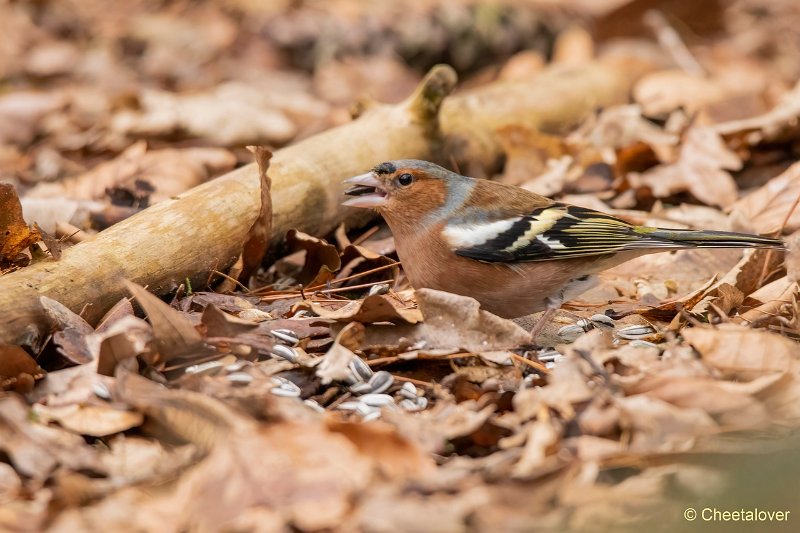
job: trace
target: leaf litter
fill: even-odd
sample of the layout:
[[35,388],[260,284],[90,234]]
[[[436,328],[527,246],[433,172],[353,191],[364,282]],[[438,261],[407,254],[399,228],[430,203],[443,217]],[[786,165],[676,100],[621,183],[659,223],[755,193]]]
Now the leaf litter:
[[[512,122],[492,132],[505,163],[493,169],[480,154],[467,162],[496,178],[641,223],[784,234],[790,253],[691,250],[642,257],[605,273],[600,286],[567,305],[544,331],[545,348],[529,347],[526,320],[508,321],[481,310],[473,299],[429,290],[411,291],[385,227],[341,228],[331,240],[293,230],[256,271],[266,250],[271,208],[266,193],[239,271],[228,271],[228,287],[207,293],[183,286],[169,304],[130,280],[131,300],[123,299],[96,325],[54,299],[42,298],[52,336],[41,347],[0,346],[0,528],[71,530],[414,530],[561,530],[680,523],[682,508],[733,493],[742,462],[768,465],[767,452],[792,451],[800,417],[800,312],[797,285],[798,176],[795,155],[799,140],[796,53],[774,35],[798,8],[786,1],[757,13],[740,0],[724,8],[728,34],[699,43],[684,35],[701,71],[693,71],[660,39],[637,38],[643,49],[654,44],[660,67],[634,83],[632,104],[605,107],[566,135]],[[415,85],[420,65],[447,59],[459,67],[472,87],[538,75],[548,50],[513,52],[527,34],[509,22],[503,43],[461,31],[517,13],[517,24],[528,19],[510,2],[489,18],[478,3],[405,2],[405,13],[338,0],[325,5],[269,7],[243,1],[191,10],[176,5],[154,15],[133,4],[113,14],[89,1],[49,17],[11,4],[0,8],[20,31],[0,32],[1,75],[31,81],[31,87],[9,85],[0,104],[0,221],[0,272],[58,258],[42,228],[68,222],[88,234],[250,160],[245,144],[280,145],[349,120],[349,111],[403,98]],[[559,34],[552,54],[557,62],[583,65],[610,43],[574,27]],[[631,17],[604,4],[589,11],[577,1],[571,8],[603,26]],[[71,28],[91,28],[103,39],[66,41]],[[320,20],[339,30],[308,47]],[[394,55],[374,54],[375,34]],[[509,61],[482,63],[495,52]]]

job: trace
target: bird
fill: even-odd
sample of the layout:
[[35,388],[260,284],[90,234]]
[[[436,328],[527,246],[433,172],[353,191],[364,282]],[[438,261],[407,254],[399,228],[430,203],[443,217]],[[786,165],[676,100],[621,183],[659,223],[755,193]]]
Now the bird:
[[516,186],[464,176],[427,161],[408,159],[383,162],[366,173],[344,180],[347,186],[345,206],[374,209],[382,216],[394,236],[397,253],[407,278],[415,289],[429,288],[475,298],[486,311],[504,318],[516,318],[544,311],[530,333],[533,341],[564,302],[574,298],[596,285],[598,273],[644,254],[690,248],[784,248],[782,240],[742,233],[662,228],[635,225],[612,215],[588,208],[562,203]]

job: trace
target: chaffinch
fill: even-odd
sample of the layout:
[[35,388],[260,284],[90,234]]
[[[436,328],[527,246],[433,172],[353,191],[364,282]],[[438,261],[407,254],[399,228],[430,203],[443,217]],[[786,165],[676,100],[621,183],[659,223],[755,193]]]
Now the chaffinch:
[[596,273],[641,255],[668,250],[701,247],[721,248],[784,247],[780,240],[746,234],[726,232],[666,229],[633,225],[613,216],[589,209],[561,203],[517,187],[460,175],[429,162],[417,160],[396,160],[380,164],[367,173],[344,181],[354,186],[344,193],[352,197],[343,205],[375,209],[384,217],[394,236],[397,252],[407,276],[415,288],[427,287],[476,298],[484,309],[502,317],[514,318],[545,310],[546,314],[537,324],[533,336],[562,303],[584,292],[595,284]]

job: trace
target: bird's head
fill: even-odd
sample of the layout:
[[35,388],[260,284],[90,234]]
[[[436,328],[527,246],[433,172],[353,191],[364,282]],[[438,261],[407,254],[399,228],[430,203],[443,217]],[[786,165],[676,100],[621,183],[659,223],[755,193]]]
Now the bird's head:
[[345,180],[346,184],[353,185],[344,193],[351,197],[343,205],[356,207],[377,209],[386,218],[403,218],[409,221],[424,216],[433,211],[444,208],[453,195],[460,196],[457,191],[468,189],[472,179],[456,174],[430,162],[418,160],[396,160],[382,163],[374,167],[370,172]]

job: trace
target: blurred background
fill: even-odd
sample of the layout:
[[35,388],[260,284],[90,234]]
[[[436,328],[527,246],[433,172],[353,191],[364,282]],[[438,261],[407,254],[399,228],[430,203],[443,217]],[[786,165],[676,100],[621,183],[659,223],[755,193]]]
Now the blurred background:
[[[140,140],[146,140],[149,148],[224,147],[232,150],[235,160],[220,152],[201,152],[198,173],[216,174],[249,158],[241,148],[248,144],[267,144],[277,147],[349,120],[354,108],[368,99],[392,103],[406,97],[429,67],[440,62],[450,63],[461,75],[460,91],[498,79],[530,79],[551,62],[581,62],[606,51],[691,74],[691,87],[675,88],[682,80],[666,77],[651,82],[648,91],[662,90],[658,97],[640,95],[650,106],[651,115],[665,112],[674,101],[707,110],[718,119],[752,115],[770,108],[799,75],[798,3],[790,0],[627,1],[623,0],[432,0],[410,1],[306,0],[134,1],[112,4],[102,0],[14,1],[0,1],[0,178],[26,189],[36,184],[78,174],[122,153]],[[677,36],[692,51],[683,55],[670,38]]]

